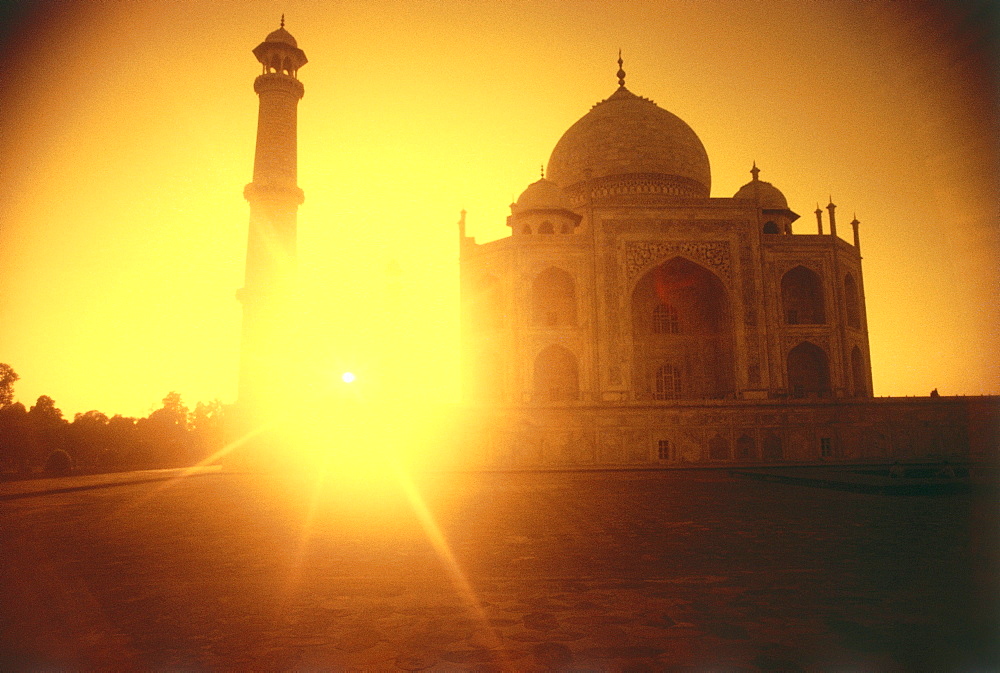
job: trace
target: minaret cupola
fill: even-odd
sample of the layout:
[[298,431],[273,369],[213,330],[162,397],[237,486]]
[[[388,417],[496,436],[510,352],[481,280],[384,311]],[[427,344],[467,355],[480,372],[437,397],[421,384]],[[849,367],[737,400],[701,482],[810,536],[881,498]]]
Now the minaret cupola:
[[263,43],[253,49],[253,54],[263,66],[263,74],[281,74],[297,79],[297,70],[308,62],[304,52],[298,48],[296,40],[284,27],[284,16],[282,15],[280,28],[268,34]]

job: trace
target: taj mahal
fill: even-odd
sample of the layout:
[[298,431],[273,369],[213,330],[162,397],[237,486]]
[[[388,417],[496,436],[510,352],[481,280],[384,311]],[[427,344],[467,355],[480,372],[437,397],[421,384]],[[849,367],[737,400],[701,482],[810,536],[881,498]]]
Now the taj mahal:
[[[619,56],[616,87],[558,138],[542,174],[510,205],[509,236],[483,244],[466,235],[464,211],[459,226],[463,393],[465,399],[457,452],[463,465],[486,468],[661,466],[844,462],[931,457],[974,459],[990,454],[998,415],[996,397],[877,398],[873,393],[859,225],[856,216],[838,234],[837,207],[831,202],[803,220],[780,189],[764,179],[767,167],[748,166],[750,180],[731,197],[711,197],[711,162],[697,134],[685,121],[626,87],[624,64]],[[304,197],[296,182],[296,108],[305,90],[297,75],[308,59],[283,24],[252,51],[263,69],[253,85],[260,102],[253,180],[244,191],[251,210],[245,286],[239,293],[244,315],[239,405],[251,416],[261,405],[274,367],[280,367],[289,269],[294,265],[296,210]]]

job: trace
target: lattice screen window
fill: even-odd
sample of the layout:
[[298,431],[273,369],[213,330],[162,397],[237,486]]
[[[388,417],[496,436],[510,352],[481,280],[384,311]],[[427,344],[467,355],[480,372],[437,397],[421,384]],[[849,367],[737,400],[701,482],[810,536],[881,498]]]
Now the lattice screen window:
[[659,304],[653,309],[652,324],[653,332],[657,334],[675,334],[680,332],[680,327],[677,309],[670,305]]

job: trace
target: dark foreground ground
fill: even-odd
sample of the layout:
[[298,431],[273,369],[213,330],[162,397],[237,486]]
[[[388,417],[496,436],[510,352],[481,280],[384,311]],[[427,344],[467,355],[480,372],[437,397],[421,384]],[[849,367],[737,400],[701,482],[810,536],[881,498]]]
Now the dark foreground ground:
[[718,471],[452,475],[423,477],[415,481],[416,496],[390,478],[373,483],[328,480],[320,490],[312,478],[218,473],[172,482],[150,482],[7,499],[0,505],[0,669],[76,668],[209,669],[700,671],[1000,671],[997,649],[997,501],[995,495],[881,496],[738,479]]

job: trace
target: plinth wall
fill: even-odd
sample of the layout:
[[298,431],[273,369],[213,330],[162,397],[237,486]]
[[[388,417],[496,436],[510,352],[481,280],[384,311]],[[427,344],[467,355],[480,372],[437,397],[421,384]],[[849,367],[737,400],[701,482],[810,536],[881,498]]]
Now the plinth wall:
[[995,463],[1000,443],[1000,396],[971,397],[883,398],[856,400],[785,400],[685,402],[646,404],[631,403],[593,405],[465,406],[455,436],[455,461],[469,468],[530,468],[679,467],[836,462],[880,462],[923,458]]

